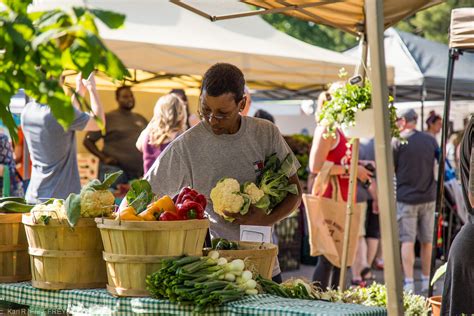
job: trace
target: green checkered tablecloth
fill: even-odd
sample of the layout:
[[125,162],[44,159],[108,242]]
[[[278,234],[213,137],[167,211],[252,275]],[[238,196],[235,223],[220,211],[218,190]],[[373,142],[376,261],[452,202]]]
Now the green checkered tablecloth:
[[[70,290],[52,291],[33,288],[29,282],[0,284],[0,301],[6,301],[29,306],[34,309],[41,309],[55,311],[64,310],[75,315],[128,315],[139,314],[162,315],[192,315],[192,307],[173,304],[166,300],[160,300],[149,298],[117,298],[112,296],[104,289]],[[207,310],[206,315],[261,315],[274,316],[278,315],[287,316],[326,315],[370,315],[377,316],[387,315],[386,309],[375,307],[367,307],[359,305],[332,303],[320,301],[289,299],[268,295],[256,295],[218,307]]]

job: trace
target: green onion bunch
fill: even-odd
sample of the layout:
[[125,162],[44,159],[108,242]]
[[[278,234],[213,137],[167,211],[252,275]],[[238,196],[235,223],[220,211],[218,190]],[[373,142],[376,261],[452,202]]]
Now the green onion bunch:
[[195,311],[200,312],[204,310],[208,307],[222,304],[240,299],[245,295],[251,295],[258,294],[257,284],[251,271],[245,269],[245,264],[243,260],[237,259],[229,262],[224,258],[219,258],[218,251],[210,251],[207,257],[189,256],[176,259],[168,259],[163,261],[162,269],[148,276],[146,280],[147,288],[153,298],[168,299],[172,302],[176,302],[184,305],[195,305]]
[[264,292],[269,294],[287,298],[299,299],[318,300],[322,299],[321,295],[322,291],[312,283],[306,281],[301,279],[292,279],[288,280],[281,284],[279,284],[271,280],[258,276],[256,280],[261,286]]

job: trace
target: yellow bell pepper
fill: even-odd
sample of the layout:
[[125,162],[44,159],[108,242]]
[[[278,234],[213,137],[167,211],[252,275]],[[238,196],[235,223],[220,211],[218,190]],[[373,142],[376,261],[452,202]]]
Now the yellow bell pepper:
[[143,221],[144,219],[140,217],[137,216],[136,213],[135,209],[131,206],[129,206],[120,211],[120,212],[116,219],[118,220],[120,217],[120,220],[130,220]]
[[155,216],[155,214],[159,214],[158,212],[154,212],[152,208],[147,208],[147,209],[139,214],[138,213],[138,217],[139,217],[146,221],[154,221],[158,219]]
[[150,221],[154,220],[158,220],[159,214],[163,212],[168,212],[177,215],[177,210],[172,198],[167,195],[164,196],[158,200],[150,204],[145,211],[139,214],[138,216],[146,220]]

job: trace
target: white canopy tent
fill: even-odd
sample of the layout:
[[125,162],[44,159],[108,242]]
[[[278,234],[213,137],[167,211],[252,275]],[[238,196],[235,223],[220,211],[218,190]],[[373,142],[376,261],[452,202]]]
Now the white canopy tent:
[[[386,54],[386,61],[395,68],[394,84],[396,88],[395,99],[396,102],[410,101],[421,101],[444,100],[444,88],[446,77],[446,70],[448,66],[448,62],[445,57],[449,46],[443,44],[428,40],[421,37],[391,28],[384,32],[384,42]],[[474,56],[468,55],[458,61],[459,67],[453,82],[453,93],[452,98],[459,100],[470,100],[474,99],[474,79],[471,74],[474,72]],[[359,47],[355,47],[343,53],[356,58],[361,55]]]
[[[167,81],[171,80],[178,85],[191,86],[195,88],[199,86],[199,77],[215,62],[229,62],[242,69],[251,87],[258,89],[269,89],[290,90],[308,89],[319,90],[327,83],[338,80],[338,70],[343,67],[352,72],[357,63],[356,59],[342,54],[307,44],[276,30],[259,17],[248,17],[241,20],[233,20],[210,23],[190,12],[165,1],[149,0],[130,1],[122,0],[89,0],[86,5],[126,14],[125,26],[118,30],[110,30],[100,24],[100,33],[107,46],[119,56],[128,68],[146,71],[134,73],[135,90],[153,91],[163,80]],[[57,0],[35,0],[32,9],[36,11],[84,5],[83,1],[77,0],[61,1]],[[247,8],[245,4],[232,2],[218,4],[228,10]],[[180,79],[179,75],[194,75]]]

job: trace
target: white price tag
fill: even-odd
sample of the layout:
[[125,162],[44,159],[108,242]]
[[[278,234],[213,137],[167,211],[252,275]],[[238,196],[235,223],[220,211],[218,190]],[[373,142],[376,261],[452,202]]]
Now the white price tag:
[[245,225],[241,225],[240,228],[240,241],[258,242],[262,242],[271,243],[272,237],[272,230],[271,226],[261,226]]

